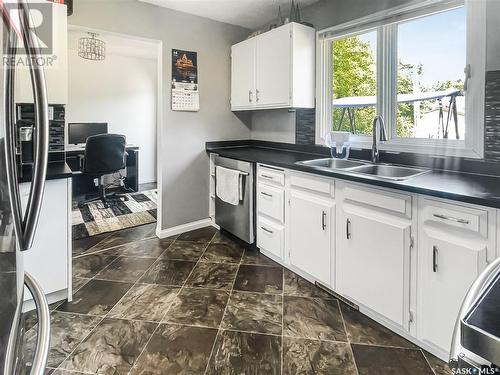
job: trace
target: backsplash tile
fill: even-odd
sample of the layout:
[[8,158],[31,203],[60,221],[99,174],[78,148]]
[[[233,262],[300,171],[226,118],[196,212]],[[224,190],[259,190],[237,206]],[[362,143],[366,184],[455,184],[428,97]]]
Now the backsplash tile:
[[484,153],[485,161],[494,162],[500,161],[500,71],[488,71],[486,75],[485,106],[485,132]]
[[296,144],[305,145],[315,145],[315,109],[313,108],[311,109],[296,109],[296,127],[295,131],[296,133],[295,140]]

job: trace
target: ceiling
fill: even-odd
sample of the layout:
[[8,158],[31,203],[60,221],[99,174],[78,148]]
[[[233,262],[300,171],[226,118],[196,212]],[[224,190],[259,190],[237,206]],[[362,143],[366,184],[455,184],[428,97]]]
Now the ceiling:
[[[199,16],[204,17],[218,21],[240,26],[253,30],[277,18],[278,12],[278,6],[281,5],[283,16],[288,16],[290,8],[290,0],[139,0],[139,1],[156,5]],[[301,9],[320,0],[296,0]]]

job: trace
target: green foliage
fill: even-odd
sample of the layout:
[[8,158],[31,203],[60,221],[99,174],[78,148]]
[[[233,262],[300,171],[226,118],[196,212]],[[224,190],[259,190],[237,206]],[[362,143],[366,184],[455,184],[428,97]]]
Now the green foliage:
[[[333,41],[333,74],[334,78],[333,87],[333,94],[335,99],[338,98],[356,96],[371,96],[376,95],[376,70],[375,57],[371,51],[369,43],[363,41],[356,36]],[[357,134],[372,134],[371,125],[373,118],[376,114],[376,110],[373,106],[372,108],[358,108],[354,112]],[[342,109],[333,109],[333,121],[336,128],[340,123]],[[350,131],[349,124],[349,120],[346,113],[340,130],[346,131]]]

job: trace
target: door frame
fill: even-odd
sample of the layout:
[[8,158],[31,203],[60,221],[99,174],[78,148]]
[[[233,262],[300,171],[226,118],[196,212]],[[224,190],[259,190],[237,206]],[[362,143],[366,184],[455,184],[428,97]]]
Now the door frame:
[[163,43],[161,40],[148,38],[139,37],[134,35],[114,32],[102,29],[88,27],[70,24],[68,22],[68,31],[91,32],[97,33],[103,35],[109,35],[123,38],[152,43],[156,45],[156,70],[157,74],[156,101],[156,144],[157,150],[156,154],[157,184],[157,210],[156,233],[158,237],[162,227],[162,188],[163,182],[162,169],[162,158],[159,157],[159,150],[161,150],[163,137],[162,133],[163,105]]

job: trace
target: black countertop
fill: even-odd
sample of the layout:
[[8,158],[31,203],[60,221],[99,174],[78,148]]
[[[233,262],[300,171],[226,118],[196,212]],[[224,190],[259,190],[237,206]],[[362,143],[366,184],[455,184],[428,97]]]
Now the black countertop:
[[289,150],[251,145],[234,145],[226,146],[216,142],[207,144],[206,150],[229,158],[245,161],[259,163],[321,175],[377,186],[448,199],[491,207],[500,208],[500,177],[484,175],[437,170],[402,181],[393,181],[341,171],[331,171],[319,170],[306,166],[297,165],[296,162],[328,157],[323,154],[310,153],[293,150]]
[[[62,161],[60,162],[49,162],[48,164],[46,178],[48,180],[63,179],[72,177],[73,174],[67,163]],[[23,166],[23,170],[19,173],[20,179],[19,177],[20,182],[31,182],[32,178],[32,171],[31,166]]]

